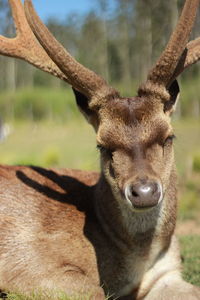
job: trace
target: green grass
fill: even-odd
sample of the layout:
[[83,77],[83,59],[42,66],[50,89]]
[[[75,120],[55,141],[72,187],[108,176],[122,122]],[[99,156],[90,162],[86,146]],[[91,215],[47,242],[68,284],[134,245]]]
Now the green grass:
[[183,259],[183,276],[185,280],[193,284],[200,286],[200,236],[194,235],[196,236],[184,236],[180,237],[181,248],[181,252]]
[[190,120],[178,121],[174,121],[173,124],[177,138],[175,141],[175,153],[176,163],[178,171],[179,177],[179,211],[178,215],[180,219],[194,219],[200,217],[200,188],[199,184],[200,180],[200,172],[197,167],[198,160],[199,156],[200,142],[200,121],[196,121],[189,119]]
[[187,120],[178,121],[174,121],[173,123],[175,134],[178,137],[175,141],[175,151],[176,163],[178,168],[179,174],[184,176],[188,176],[191,171],[193,158],[197,156],[197,153],[199,153],[200,147],[200,120],[196,121],[191,119],[187,119]]
[[[92,298],[88,295],[82,296],[79,295],[75,296],[68,296],[64,293],[62,292],[58,292],[52,293],[53,292],[48,292],[44,294],[37,292],[39,293],[33,293],[30,295],[25,295],[18,293],[7,293],[7,298],[5,299],[12,300],[89,300]],[[4,299],[2,298],[0,298],[0,299]]]
[[94,130],[82,119],[74,120],[65,124],[55,123],[48,121],[36,123],[34,122],[19,122],[11,124],[11,133],[7,140],[0,144],[0,164],[33,164],[47,167],[51,166],[75,168],[81,168],[90,170],[94,169],[98,169],[98,153],[96,149]]

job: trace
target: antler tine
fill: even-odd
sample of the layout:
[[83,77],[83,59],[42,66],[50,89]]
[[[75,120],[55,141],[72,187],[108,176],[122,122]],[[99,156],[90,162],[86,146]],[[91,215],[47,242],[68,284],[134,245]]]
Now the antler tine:
[[114,90],[108,86],[105,80],[92,71],[88,69],[76,61],[58,41],[54,37],[47,28],[42,22],[36,13],[33,7],[31,0],[25,0],[25,12],[27,20],[33,32],[40,43],[50,57],[56,64],[59,68],[66,76],[68,81],[73,87],[81,92],[86,96],[90,98],[95,96],[95,97],[99,98],[103,97],[108,94],[112,93]]
[[197,38],[197,39],[190,41],[187,45],[180,59],[178,64],[170,81],[171,82],[177,77],[187,68],[191,65],[195,63],[199,60],[200,60],[200,38]]
[[49,57],[37,41],[30,28],[26,20],[24,12],[23,6],[20,0],[8,0],[11,8],[14,21],[16,29],[17,36],[14,38],[7,38],[3,36],[0,36],[0,54],[13,57],[19,58],[25,60],[38,68],[59,78],[66,81],[66,77],[59,69]]
[[[183,10],[176,27],[165,49],[158,60],[155,66],[149,73],[147,82],[150,81],[167,87],[170,82],[173,75],[186,46],[190,34],[193,26],[196,15],[197,9],[199,5],[200,1],[198,0],[186,0]],[[189,55],[188,58],[189,60]]]
[[187,51],[187,55],[186,60],[184,65],[184,69],[197,62],[200,58],[200,38],[196,38],[198,39],[193,40],[188,43],[186,47]]

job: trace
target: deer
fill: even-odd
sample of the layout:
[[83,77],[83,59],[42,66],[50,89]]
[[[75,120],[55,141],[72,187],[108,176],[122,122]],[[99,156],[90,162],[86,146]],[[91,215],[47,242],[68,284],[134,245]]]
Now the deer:
[[[37,289],[46,295],[47,291],[62,291],[70,297],[79,295],[80,299],[105,299],[160,300],[200,300],[200,288],[184,281],[181,276],[181,261],[179,245],[175,233],[177,206],[177,179],[173,147],[174,133],[171,123],[171,116],[175,108],[180,93],[177,77],[186,69],[200,59],[200,37],[189,42],[189,38],[199,6],[199,0],[186,0],[180,17],[166,47],[148,74],[146,81],[139,86],[136,96],[128,98],[122,96],[101,77],[75,60],[50,32],[37,15],[31,0],[25,0],[24,6],[20,0],[9,0],[16,29],[16,38],[0,37],[0,54],[22,59],[42,70],[59,78],[72,86],[78,108],[95,130],[97,146],[100,156],[100,173],[68,169],[46,168],[31,166],[0,166],[0,290],[5,291],[18,291],[28,295]],[[51,299],[58,299],[52,294]]]

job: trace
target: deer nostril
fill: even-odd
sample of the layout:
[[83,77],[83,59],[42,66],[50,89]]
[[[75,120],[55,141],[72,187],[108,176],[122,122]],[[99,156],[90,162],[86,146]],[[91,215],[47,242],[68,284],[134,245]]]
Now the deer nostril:
[[133,190],[131,191],[132,195],[132,196],[137,197],[139,197],[139,195]]
[[125,194],[126,198],[134,207],[139,208],[151,207],[155,206],[159,203],[162,198],[162,187],[160,183],[159,182],[149,181],[145,182],[147,183],[140,183],[130,184],[126,186],[125,190]]

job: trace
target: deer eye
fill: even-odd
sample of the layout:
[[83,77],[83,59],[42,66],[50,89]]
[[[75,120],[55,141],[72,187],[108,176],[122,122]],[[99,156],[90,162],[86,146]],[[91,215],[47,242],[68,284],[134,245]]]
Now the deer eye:
[[108,155],[111,159],[113,155],[113,150],[110,149],[103,146],[99,144],[98,143],[97,148],[101,153]]
[[173,141],[176,137],[173,133],[172,135],[169,135],[165,140],[163,146],[171,145]]

